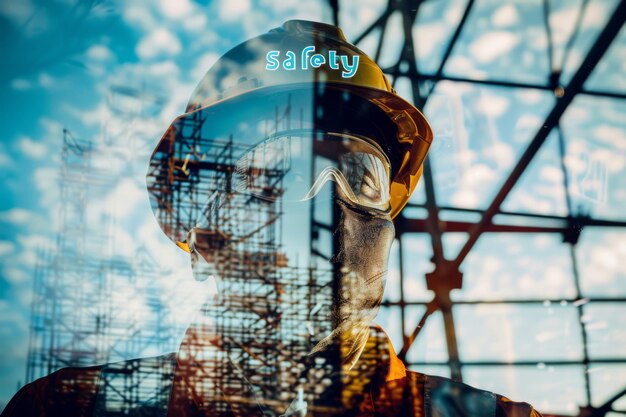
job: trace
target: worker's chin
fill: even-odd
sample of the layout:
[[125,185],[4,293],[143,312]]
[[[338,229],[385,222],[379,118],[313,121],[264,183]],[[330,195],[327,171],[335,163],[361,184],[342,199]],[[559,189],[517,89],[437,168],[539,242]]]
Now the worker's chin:
[[342,368],[349,370],[356,364],[366,344],[369,335],[371,323],[374,315],[370,313],[365,317],[356,317],[344,318],[333,331],[314,344],[308,355],[315,355],[335,348],[339,353]]

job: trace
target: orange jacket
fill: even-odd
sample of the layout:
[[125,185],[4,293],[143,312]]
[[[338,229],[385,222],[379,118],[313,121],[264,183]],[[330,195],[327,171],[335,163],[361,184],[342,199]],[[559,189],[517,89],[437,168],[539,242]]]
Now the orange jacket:
[[[232,417],[267,416],[267,410],[251,399],[253,394],[244,390],[228,393],[224,391],[222,405],[203,404],[194,394],[194,387],[189,384],[190,379],[184,369],[199,369],[181,356],[173,353],[153,358],[146,358],[86,368],[64,368],[24,386],[11,400],[0,417],[98,417],[128,415],[166,417],[228,416]],[[395,353],[386,335],[382,333],[382,338],[388,349],[388,354],[379,364],[379,372],[374,374],[384,377],[364,387],[354,398],[353,407],[341,415],[364,417],[398,416],[417,417],[541,417],[528,403],[510,401],[505,397],[444,378],[409,371]],[[371,337],[367,344],[377,343],[380,347],[381,337]],[[327,416],[333,413],[315,413]]]

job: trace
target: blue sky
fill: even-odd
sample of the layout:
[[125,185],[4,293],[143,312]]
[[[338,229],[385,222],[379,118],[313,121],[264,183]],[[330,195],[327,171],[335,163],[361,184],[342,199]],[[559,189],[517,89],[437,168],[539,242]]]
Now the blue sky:
[[[58,182],[63,129],[95,143],[94,168],[111,180],[104,192],[93,192],[87,204],[87,229],[97,234],[107,227],[113,239],[105,252],[111,256],[128,256],[143,242],[150,257],[158,260],[163,275],[152,284],[172,295],[163,301],[174,312],[172,327],[181,330],[202,300],[198,295],[211,283],[194,283],[184,255],[173,250],[152,217],[144,189],[145,170],[152,147],[173,118],[181,113],[196,83],[219,56],[238,43],[294,18],[331,22],[331,12],[323,1],[218,0],[214,2],[186,0],[76,2],[72,0],[10,2],[0,1],[0,35],[6,61],[0,69],[0,121],[3,127],[0,145],[1,198],[0,203],[0,335],[0,406],[24,380],[34,271],[40,261],[38,251],[54,247],[60,201]],[[537,359],[541,356],[580,359],[581,343],[574,329],[580,325],[573,306],[559,304],[557,300],[573,298],[572,266],[568,251],[558,236],[531,235],[523,236],[484,236],[463,265],[466,282],[457,299],[506,299],[542,297],[552,302],[525,310],[507,305],[500,310],[473,308],[462,311],[461,353],[465,359]],[[440,82],[425,111],[438,138],[431,151],[439,204],[484,209],[555,102],[551,92]],[[566,160],[574,206],[601,218],[626,220],[626,103],[614,99],[579,96],[561,120],[567,149]],[[545,83],[549,72],[540,1],[478,1],[445,69],[446,74],[469,78],[508,79],[531,83]],[[530,369],[470,369],[468,381],[536,404],[540,409],[573,412],[582,391],[582,370],[576,366],[549,370],[538,365]],[[621,262],[626,255],[625,234],[618,230],[586,229],[577,250],[583,296],[625,296],[626,272]],[[504,204],[504,210],[561,215],[566,214],[557,136],[551,135]],[[445,44],[464,7],[465,1],[433,1],[423,4],[414,32],[419,69],[427,74],[436,71]],[[625,307],[615,304],[616,315],[607,314],[606,305],[591,305],[585,317],[594,356],[626,356]],[[568,81],[614,8],[616,0],[591,0],[587,6],[580,31],[563,66],[563,83]],[[626,33],[624,29],[587,83],[587,89],[626,93]],[[422,274],[430,270],[430,243],[425,235],[406,236],[403,249],[416,261],[405,269],[407,298],[428,300]],[[383,0],[341,1],[340,23],[348,39],[353,39],[385,9]],[[551,1],[555,62],[560,66],[580,1]],[[446,360],[444,338],[435,316],[411,354],[420,360]],[[592,375],[594,395],[598,402],[626,383],[618,367],[599,367]],[[400,15],[390,18],[380,65],[394,64],[402,36]],[[401,338],[397,312],[388,309],[379,316],[399,350]],[[459,233],[444,236],[446,256],[454,256],[466,238]],[[121,295],[116,303],[128,316],[144,310],[140,299],[131,303]],[[489,340],[503,327],[510,327],[511,335],[489,348],[474,339]],[[397,266],[391,268],[386,298],[398,299]],[[395,89],[405,97],[411,97],[408,81],[399,79]],[[373,55],[376,38],[367,36],[359,46]],[[534,345],[526,346],[516,338],[527,334]],[[418,189],[412,201],[423,202],[423,188]],[[545,383],[533,385],[523,382],[537,377]],[[446,369],[435,367],[429,370],[445,374]]]

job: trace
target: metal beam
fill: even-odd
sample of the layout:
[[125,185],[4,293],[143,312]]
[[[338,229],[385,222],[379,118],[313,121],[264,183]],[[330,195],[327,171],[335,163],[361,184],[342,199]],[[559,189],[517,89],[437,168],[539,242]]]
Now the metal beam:
[[[620,297],[594,297],[578,299],[576,298],[550,299],[509,299],[487,300],[458,300],[454,301],[454,305],[487,305],[512,304],[525,305],[523,304],[550,306],[572,305],[574,306],[585,305],[589,303],[626,303],[626,296]],[[388,307],[395,306],[427,306],[433,301],[407,301],[401,302],[385,301],[381,304]]]
[[538,151],[569,105],[580,90],[619,32],[626,18],[626,2],[622,1],[617,7],[606,26],[595,41],[588,54],[568,85],[564,90],[563,96],[557,99],[554,107],[543,123],[541,128],[532,140],[524,153],[484,214],[480,222],[475,225],[470,232],[470,236],[451,266],[458,268],[478,239],[485,230],[499,210],[501,205]]
[[[503,211],[498,211],[497,215],[533,218],[545,220],[553,220],[566,222],[572,220],[573,220],[585,226],[612,227],[626,227],[626,221],[614,220],[596,219],[586,216],[572,216],[572,217],[519,212]],[[464,208],[448,206],[439,206],[439,211],[450,211],[477,214],[483,214],[485,210]],[[415,204],[408,203],[406,208],[425,208],[425,205]],[[397,219],[404,215],[401,212]]]
[[[538,360],[501,361],[469,361],[465,360],[462,364],[463,367],[468,366],[528,366],[532,367],[543,366],[563,366],[582,365],[580,360],[550,360],[546,361]],[[626,357],[622,358],[605,358],[590,360],[589,363],[594,364],[626,364]],[[447,366],[449,362],[429,362],[417,361],[407,363],[408,366]]]
[[[516,225],[490,224],[485,228],[484,232],[509,233],[557,233],[562,234],[568,231],[567,227],[526,226]],[[397,234],[400,235],[405,233],[430,232],[429,221],[425,219],[410,219],[402,218],[398,223],[398,228]],[[443,221],[439,220],[439,226],[440,232],[444,233],[455,232],[469,232],[475,224],[471,222],[455,221]]]
[[[431,81],[435,82],[446,81],[498,87],[515,88],[537,90],[554,92],[554,88],[549,85],[527,83],[519,81],[479,79],[458,76],[430,74],[416,72],[400,71],[396,65],[383,69],[384,72],[396,76],[403,76],[415,81]],[[626,100],[626,93],[614,92],[606,91],[581,89],[578,94],[607,98]]]
[[[454,317],[450,301],[450,288],[440,281],[438,285],[432,288],[436,291],[433,303],[442,313],[446,337],[446,341],[452,378],[457,381],[462,381],[459,352],[454,322]],[[429,226],[431,233],[436,270],[443,271],[448,263],[443,254],[443,245],[441,239],[434,188],[434,182],[432,178],[429,160],[425,160],[424,174],[427,190],[427,204],[429,208]],[[418,72],[412,29],[422,2],[418,1],[414,5],[407,2],[402,2],[403,31],[405,40],[397,65],[398,69],[402,64],[406,65],[410,72]],[[418,82],[412,80],[411,85],[413,101],[417,108],[423,108],[427,98],[422,96]],[[408,350],[419,329],[416,328],[410,338],[405,343],[401,352],[403,354]],[[438,282],[435,276],[430,282]],[[427,316],[423,318],[424,322]]]
[[[447,46],[435,76],[439,78],[442,77],[444,68],[463,30],[470,14],[474,4],[474,0],[468,0],[467,4],[461,19],[450,41]],[[430,95],[434,89],[434,85],[430,90],[428,95]]]

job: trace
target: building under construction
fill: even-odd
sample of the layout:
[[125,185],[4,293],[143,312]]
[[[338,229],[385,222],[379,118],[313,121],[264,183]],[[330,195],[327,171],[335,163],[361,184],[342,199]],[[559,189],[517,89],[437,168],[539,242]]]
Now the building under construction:
[[[312,259],[307,268],[297,267],[288,258],[282,236],[284,211],[281,198],[264,198],[237,191],[236,182],[244,164],[252,164],[245,159],[248,146],[231,135],[224,140],[203,136],[203,125],[208,122],[200,112],[180,121],[168,131],[154,153],[148,175],[148,189],[153,197],[153,208],[166,234],[183,245],[191,245],[195,279],[214,279],[218,281],[218,294],[203,309],[201,322],[191,325],[181,347],[181,352],[192,361],[182,372],[198,376],[193,385],[197,395],[211,404],[211,412],[217,415],[227,414],[236,400],[224,401],[224,392],[232,392],[239,399],[252,383],[260,391],[253,393],[269,407],[284,408],[296,386],[308,393],[304,397],[312,410],[316,409],[316,399],[310,395],[329,385],[343,383],[328,376],[337,374],[338,351],[328,357],[324,364],[302,368],[310,350],[313,345],[303,342],[302,330],[315,328],[317,333],[328,334],[332,332],[332,321],[324,315],[315,315],[321,311],[330,311],[337,287],[333,285],[334,271],[316,268]],[[272,154],[262,169],[247,165],[254,178],[247,178],[263,190],[263,196],[280,197],[284,191],[283,178],[292,167],[280,154]],[[277,131],[289,130],[292,108],[288,106],[276,110],[267,138]],[[336,389],[337,399],[324,399],[324,407],[334,407],[340,411],[342,389]],[[306,245],[314,248],[320,247],[320,231]],[[319,227],[311,210],[312,229]],[[218,351],[211,356],[205,352],[217,347]],[[182,235],[194,228],[194,237]],[[375,358],[374,346],[367,354]],[[318,248],[314,256],[323,256]],[[324,228],[333,231],[331,224]],[[244,401],[238,408],[247,406]]]
[[[554,415],[604,416],[617,411],[626,391],[612,379],[605,391],[602,380],[593,378],[610,367],[623,368],[626,358],[610,352],[596,354],[598,341],[588,326],[589,313],[612,307],[621,309],[626,299],[619,289],[612,295],[587,295],[579,271],[581,237],[591,229],[626,227],[624,219],[592,215],[575,203],[567,167],[568,143],[562,117],[578,97],[622,101],[626,93],[591,89],[586,83],[618,36],[626,15],[626,4],[619,1],[575,70],[566,78],[554,57],[549,23],[550,1],[542,1],[547,33],[546,53],[551,66],[541,83],[498,78],[449,75],[446,65],[471,22],[479,2],[467,1],[446,41],[441,43],[440,60],[432,72],[420,69],[416,54],[418,40],[412,30],[423,12],[433,1],[389,1],[376,20],[353,39],[357,45],[374,40],[373,58],[380,59],[384,41],[398,45],[398,59],[383,68],[397,86],[404,84],[420,110],[437,97],[438,86],[451,83],[480,88],[538,92],[552,96],[549,109],[523,146],[508,173],[492,192],[492,198],[479,208],[469,208],[438,199],[444,167],[427,160],[424,166],[422,200],[413,200],[396,220],[398,274],[395,293],[384,301],[383,314],[398,325],[399,355],[412,370],[433,371],[470,384],[478,371],[505,380],[512,375],[526,375],[525,386],[554,374],[564,384],[567,379],[581,382],[562,396],[575,399],[568,408],[543,397]],[[158,148],[149,171],[148,189],[158,199],[156,214],[166,234],[183,243],[189,240],[181,233],[201,224],[209,260],[194,270],[197,279],[218,279],[223,290],[203,308],[205,320],[190,327],[187,338],[193,351],[219,336],[235,364],[202,359],[202,372],[224,382],[237,372],[250,376],[266,397],[280,400],[285,388],[292,386],[299,376],[285,371],[284,363],[303,354],[303,345],[285,343],[310,319],[308,312],[327,306],[332,298],[332,274],[292,266],[284,248],[280,218],[283,210],[279,199],[273,202],[223,192],[236,169],[241,145],[235,136],[218,141],[202,135],[203,120],[199,117],[185,119],[186,125]],[[115,357],[142,357],[171,343],[172,333],[167,321],[168,311],[147,283],[161,271],[140,251],[128,260],[110,259],[102,251],[111,239],[106,230],[98,234],[86,232],[84,203],[90,193],[108,188],[112,181],[90,167],[91,145],[66,135],[63,148],[61,229],[55,251],[45,253],[36,275],[27,376],[28,381],[62,367],[110,362]],[[477,240],[492,237],[555,236],[571,270],[568,284],[575,290],[565,295],[547,296],[537,287],[534,297],[465,298],[463,291],[476,279],[464,272],[465,261],[478,251]],[[540,322],[560,308],[576,320],[555,319],[558,328],[567,327],[576,338],[576,354],[541,356],[542,332],[526,335],[539,345],[520,343],[513,327],[509,336],[514,359],[488,348],[494,340],[468,337],[459,326],[462,313],[479,317],[478,310],[496,315],[505,308],[515,308]],[[550,139],[558,152],[554,164],[561,174],[566,210],[564,216],[505,209],[505,200],[512,194]],[[129,361],[109,375],[106,408],[128,414],[135,406],[141,390],[158,391],[156,381],[171,379],[172,369],[161,363]],[[130,320],[116,320],[115,281],[126,280],[153,312],[148,326]],[[426,331],[442,339],[443,348],[433,359],[417,351]],[[322,253],[329,236],[321,237],[332,226],[320,224],[311,216],[311,230],[319,230],[312,252]],[[272,176],[270,193],[280,194],[284,166],[277,164]],[[602,183],[607,172],[590,161],[592,184]],[[429,250],[418,256],[410,247],[416,237],[426,238]],[[402,26],[401,39],[385,39],[391,23]],[[342,2],[331,0],[335,23],[341,25]],[[455,252],[446,250],[449,235],[463,237]],[[423,276],[410,275],[418,260],[430,266]],[[214,387],[197,384],[204,397],[218,396]],[[544,392],[559,391],[558,385],[536,383]],[[582,0],[579,20],[571,37],[575,39],[587,2]],[[415,279],[420,282],[424,297],[413,294]],[[473,358],[468,346],[488,353]],[[217,412],[226,412],[226,405],[214,400]],[[605,193],[601,184],[590,188],[598,195]],[[573,43],[562,53],[567,57]],[[525,399],[542,409],[531,397]]]

